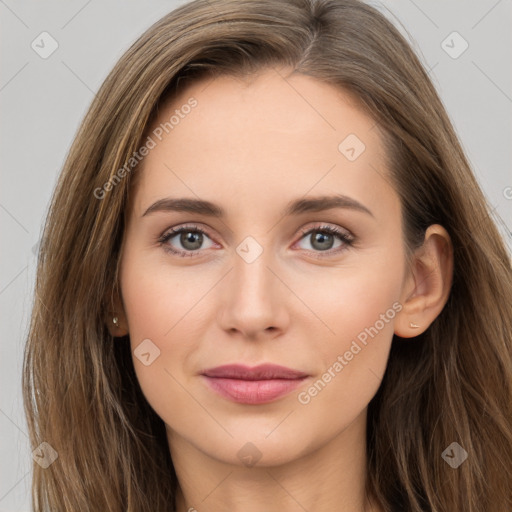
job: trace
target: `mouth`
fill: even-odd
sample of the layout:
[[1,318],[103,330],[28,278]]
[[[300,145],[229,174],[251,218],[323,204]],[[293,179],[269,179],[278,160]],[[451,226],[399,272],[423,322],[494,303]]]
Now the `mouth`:
[[211,389],[225,398],[238,403],[255,405],[272,402],[296,389],[309,375],[303,372],[277,365],[265,364],[254,367],[234,364],[204,370],[201,375]]

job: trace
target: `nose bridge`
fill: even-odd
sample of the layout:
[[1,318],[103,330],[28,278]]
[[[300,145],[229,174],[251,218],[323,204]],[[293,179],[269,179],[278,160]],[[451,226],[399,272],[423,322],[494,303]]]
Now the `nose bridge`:
[[264,250],[262,246],[251,237],[249,237],[237,246],[234,262],[234,266],[232,278],[234,288],[237,293],[239,303],[252,302],[253,306],[257,306],[257,302],[263,300],[268,303],[272,298],[275,292],[273,280],[276,279],[268,267],[272,265],[271,260],[273,259],[269,248]]
[[281,308],[283,307],[279,280],[268,267],[272,268],[274,259],[270,249],[265,248],[249,236],[236,249],[233,261],[233,269],[222,291],[221,301],[223,305],[222,319],[224,329],[235,329],[242,332],[246,335],[254,335],[271,327],[277,328],[283,319]]

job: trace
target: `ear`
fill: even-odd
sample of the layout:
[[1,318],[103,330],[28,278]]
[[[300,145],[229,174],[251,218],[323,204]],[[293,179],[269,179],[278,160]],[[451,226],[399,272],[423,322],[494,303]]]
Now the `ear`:
[[[110,297],[107,298],[106,302],[110,306],[106,309],[107,313],[105,320],[107,326],[110,333],[113,337],[122,337],[128,334],[129,330],[124,307],[117,285],[112,292]],[[117,324],[114,323],[114,318],[117,318]]]
[[395,318],[395,335],[408,339],[424,332],[441,312],[448,299],[451,288],[453,276],[453,249],[449,233],[441,226],[437,224],[431,226],[426,230],[423,245],[414,252],[410,265],[409,271],[404,283],[400,301],[402,309]]

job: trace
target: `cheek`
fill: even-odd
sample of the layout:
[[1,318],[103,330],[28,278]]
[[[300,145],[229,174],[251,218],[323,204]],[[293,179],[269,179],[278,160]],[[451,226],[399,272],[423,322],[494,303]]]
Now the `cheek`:
[[[392,331],[393,321],[397,312],[396,303],[400,297],[403,275],[403,255],[388,248],[385,253],[382,249],[372,255],[365,255],[351,265],[330,270],[330,272],[318,272],[316,278],[308,277],[300,278],[301,286],[295,289],[299,295],[307,298],[307,302],[322,321],[325,327],[325,339],[340,347],[374,324],[388,336]],[[381,320],[381,315],[385,316],[383,326]]]
[[137,380],[144,396],[160,418],[170,425],[174,421],[172,411],[179,410],[182,422],[186,413],[190,408],[190,396],[185,390],[188,386],[184,376],[190,356],[197,348],[197,344],[200,337],[194,334],[197,323],[194,319],[200,309],[198,302],[207,290],[207,283],[193,278],[190,272],[190,280],[184,278],[183,273],[169,265],[145,259],[142,253],[127,253],[122,265],[120,274],[122,294],[128,325],[133,362]]
[[[201,338],[199,331],[204,322],[205,308],[209,302],[207,295],[219,278],[210,272],[198,272],[193,266],[177,268],[169,263],[164,252],[157,254],[155,250],[150,256],[146,257],[143,250],[134,247],[127,250],[122,262],[120,276],[123,301],[127,318],[130,341],[135,371],[143,392],[152,404],[159,401],[163,390],[174,391],[167,396],[179,395],[179,385],[171,378],[170,373],[182,382],[183,375],[188,373],[192,362],[191,357],[198,348]],[[151,355],[145,359],[138,357],[141,353]]]
[[[366,256],[350,267],[336,269],[335,276],[327,276],[315,281],[315,292],[309,295],[312,307],[317,312],[325,327],[322,343],[317,343],[316,348],[319,359],[317,379],[298,400],[320,416],[339,413],[345,416],[350,408],[354,414],[371,400],[378,388],[386,367],[394,329],[394,319],[402,308],[399,301],[403,274],[403,255],[396,248],[388,247]],[[326,414],[326,403],[336,406],[344,403],[343,412],[338,406]],[[304,289],[309,284],[303,281]]]
[[134,251],[124,259],[121,271],[122,294],[126,312],[131,339],[134,346],[140,338],[154,337],[163,340],[171,337],[175,331],[191,325],[187,320],[196,313],[196,307],[202,298],[215,283],[213,275],[209,280],[209,274],[195,270],[193,266],[186,268],[176,268],[166,261],[166,256],[163,250],[161,254],[156,254],[146,258],[142,252],[138,254]]
[[329,337],[330,341],[316,345],[317,372],[307,387],[300,390],[296,397],[299,410],[305,422],[325,440],[337,434],[363,412],[376,393],[381,383],[386,368],[393,335],[393,319],[401,308],[397,301],[393,302],[390,290],[383,287],[379,289],[373,289],[372,294],[353,294],[350,300],[340,294],[339,301],[346,308],[330,306],[331,316],[330,325],[336,334]]

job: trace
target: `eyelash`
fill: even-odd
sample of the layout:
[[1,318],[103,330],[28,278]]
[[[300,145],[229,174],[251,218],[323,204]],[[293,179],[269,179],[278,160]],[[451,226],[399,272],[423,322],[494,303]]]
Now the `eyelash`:
[[[328,257],[341,252],[353,246],[355,241],[355,237],[335,227],[327,225],[322,225],[301,230],[301,239],[314,232],[325,232],[338,237],[344,244],[342,247],[325,251],[307,251],[313,253],[313,257],[320,258]],[[201,251],[179,251],[166,244],[170,239],[183,232],[198,232],[211,238],[205,230],[195,225],[188,225],[177,228],[171,228],[156,240],[162,248],[167,252],[182,257],[195,257]]]

